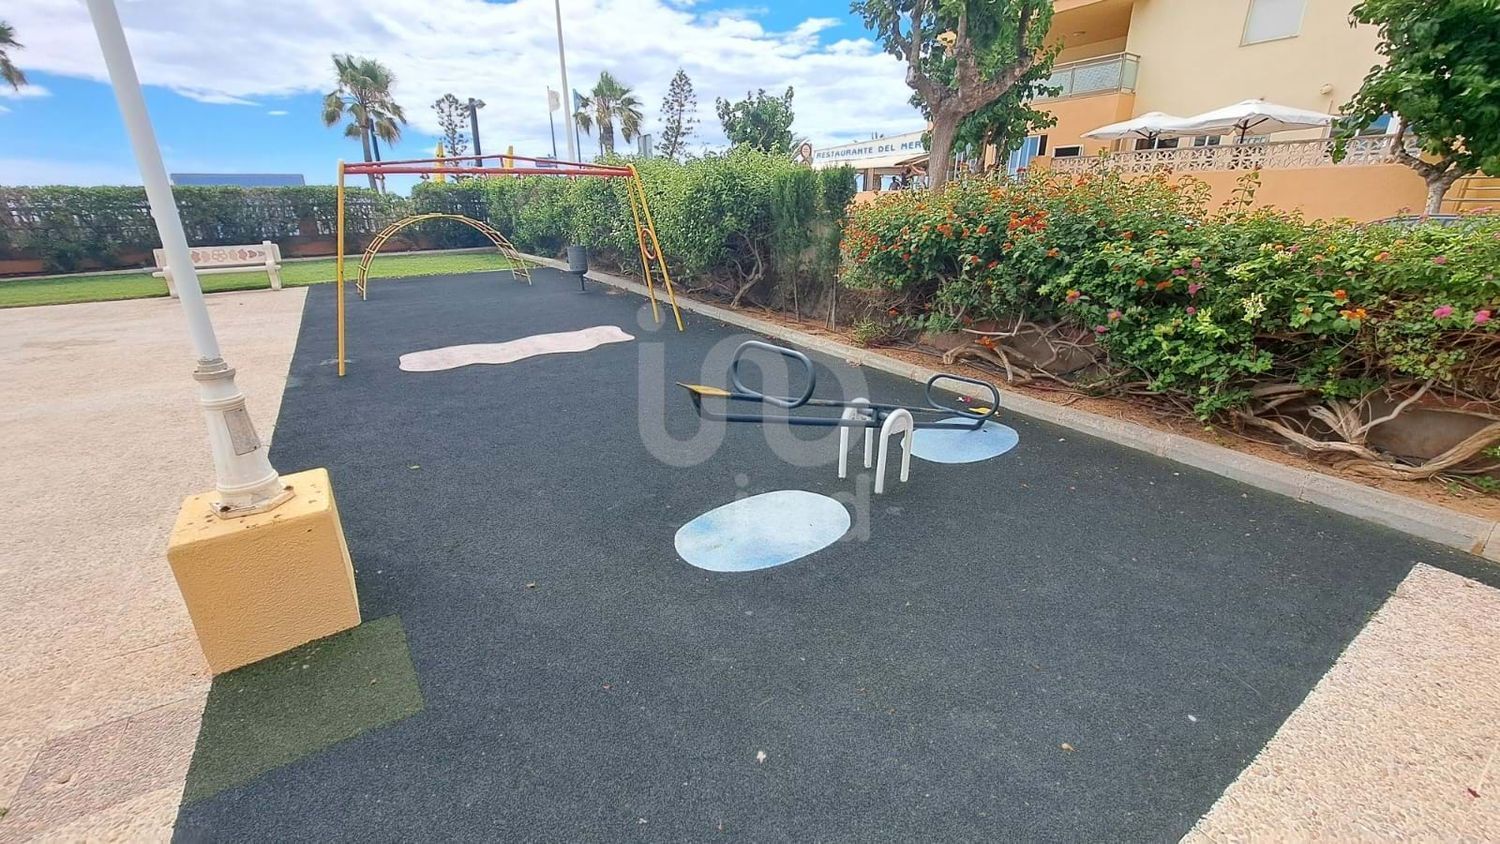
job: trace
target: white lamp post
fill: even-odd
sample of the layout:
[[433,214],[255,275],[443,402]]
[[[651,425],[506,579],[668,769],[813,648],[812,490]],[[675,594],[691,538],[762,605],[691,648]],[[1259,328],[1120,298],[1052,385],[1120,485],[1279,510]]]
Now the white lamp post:
[[176,283],[198,363],[192,377],[198,382],[199,400],[206,420],[215,467],[217,496],[213,506],[221,516],[230,517],[270,510],[293,495],[269,462],[266,445],[259,440],[245,406],[245,398],[235,384],[234,371],[223,360],[204,300],[125,36],[113,0],[86,0],[167,259]]

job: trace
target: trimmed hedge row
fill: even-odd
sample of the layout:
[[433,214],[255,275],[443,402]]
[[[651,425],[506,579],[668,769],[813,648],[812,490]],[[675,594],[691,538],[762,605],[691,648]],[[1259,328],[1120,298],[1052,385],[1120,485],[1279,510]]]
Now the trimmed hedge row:
[[[814,171],[785,159],[746,148],[680,163],[662,159],[638,160],[666,260],[685,287],[696,281],[725,295],[801,305],[803,281],[818,280],[811,304],[831,290],[843,213],[854,192],[853,174],[846,169]],[[487,221],[525,250],[557,255],[568,242],[588,245],[599,259],[639,271],[634,226],[623,180],[530,176],[418,183],[410,198],[351,188],[347,193],[346,220],[350,251],[357,250],[384,225],[411,214],[442,211]],[[0,259],[40,258],[48,271],[69,272],[90,264],[110,269],[139,264],[159,243],[143,189],[128,187],[0,188]],[[282,188],[180,187],[175,190],[188,241],[195,246],[272,241],[283,244],[329,241],[335,233],[335,188],[328,186]],[[407,243],[436,248],[483,246],[489,241],[468,226],[440,221],[411,228]]]
[[[0,259],[40,258],[48,271],[68,272],[90,263],[106,268],[130,267],[133,258],[160,246],[143,187],[9,187],[0,189]],[[272,188],[180,187],[174,189],[187,238],[192,245],[223,245],[271,240],[283,244],[294,238],[319,239],[333,236],[335,223],[335,188],[328,186]],[[381,226],[410,212],[410,200],[363,189],[348,190],[345,214],[349,232],[357,238],[374,234]]]

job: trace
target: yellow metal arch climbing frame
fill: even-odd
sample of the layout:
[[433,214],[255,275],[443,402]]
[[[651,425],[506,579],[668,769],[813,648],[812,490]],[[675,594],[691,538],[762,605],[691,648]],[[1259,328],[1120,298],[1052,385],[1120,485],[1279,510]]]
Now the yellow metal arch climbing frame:
[[[483,156],[465,156],[475,164],[465,169],[466,176],[513,176],[532,175],[574,178],[583,177],[623,178],[635,228],[642,270],[654,318],[662,321],[655,287],[658,278],[667,296],[679,331],[686,330],[667,265],[664,259],[642,180],[635,167],[578,163],[506,154]],[[337,172],[336,251],[338,375],[344,376],[346,368],[345,304],[344,290],[345,218],[345,178],[352,173],[370,175],[444,173],[445,164],[440,158],[407,161],[339,163]],[[436,219],[449,219],[465,223],[486,234],[501,252],[513,261],[512,275],[531,283],[528,264],[501,234],[483,222],[455,214],[430,213],[403,219],[381,231],[371,243],[361,259],[356,285],[363,300],[367,294],[369,264],[382,245],[399,230],[414,223]],[[500,166],[483,166],[481,158],[501,158]]]
[[531,282],[528,266],[511,244],[501,233],[485,223],[462,215],[438,212],[431,212],[408,217],[389,225],[374,237],[362,256],[356,279],[356,288],[362,299],[367,299],[369,267],[383,245],[398,232],[411,225],[436,220],[450,220],[463,223],[481,232],[494,244],[500,253],[510,260],[513,279]]

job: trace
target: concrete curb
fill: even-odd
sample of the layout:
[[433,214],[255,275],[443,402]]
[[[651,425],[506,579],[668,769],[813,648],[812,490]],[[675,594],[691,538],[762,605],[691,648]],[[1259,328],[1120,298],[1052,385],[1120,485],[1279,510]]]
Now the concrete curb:
[[[1005,409],[1226,477],[1236,481],[1322,507],[1500,562],[1500,521],[1469,515],[1309,470],[1299,469],[1180,435],[1055,404],[1002,388]],[[679,308],[752,331],[785,340],[807,349],[923,383],[939,371],[797,330],[777,323],[678,295]],[[591,270],[588,278],[643,296],[648,294],[643,284],[623,277]],[[522,257],[544,266],[567,270],[566,262],[523,253]]]

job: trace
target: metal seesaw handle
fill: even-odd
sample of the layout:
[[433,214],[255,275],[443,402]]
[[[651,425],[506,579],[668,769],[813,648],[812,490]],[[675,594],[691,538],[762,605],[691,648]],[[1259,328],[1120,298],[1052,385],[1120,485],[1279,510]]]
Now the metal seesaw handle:
[[[815,374],[812,362],[805,354],[789,348],[778,346],[760,341],[751,340],[743,343],[738,347],[732,360],[730,372],[732,384],[737,392],[773,405],[788,409],[799,407],[807,403],[814,391],[815,383]],[[769,396],[745,386],[741,380],[739,371],[744,352],[752,348],[773,352],[801,363],[807,375],[807,384],[800,397],[788,397]]]
[[[943,373],[939,373],[926,382],[926,400],[932,408],[951,413],[960,418],[973,420],[972,426],[967,426],[972,430],[977,430],[988,420],[993,418],[998,412],[1000,405],[1000,395],[996,386],[984,381],[967,377]],[[976,415],[971,409],[946,405],[936,400],[934,396],[934,385],[943,380],[949,380],[959,382],[987,390],[991,397],[988,412],[982,415]],[[953,426],[959,428],[966,426]]]

